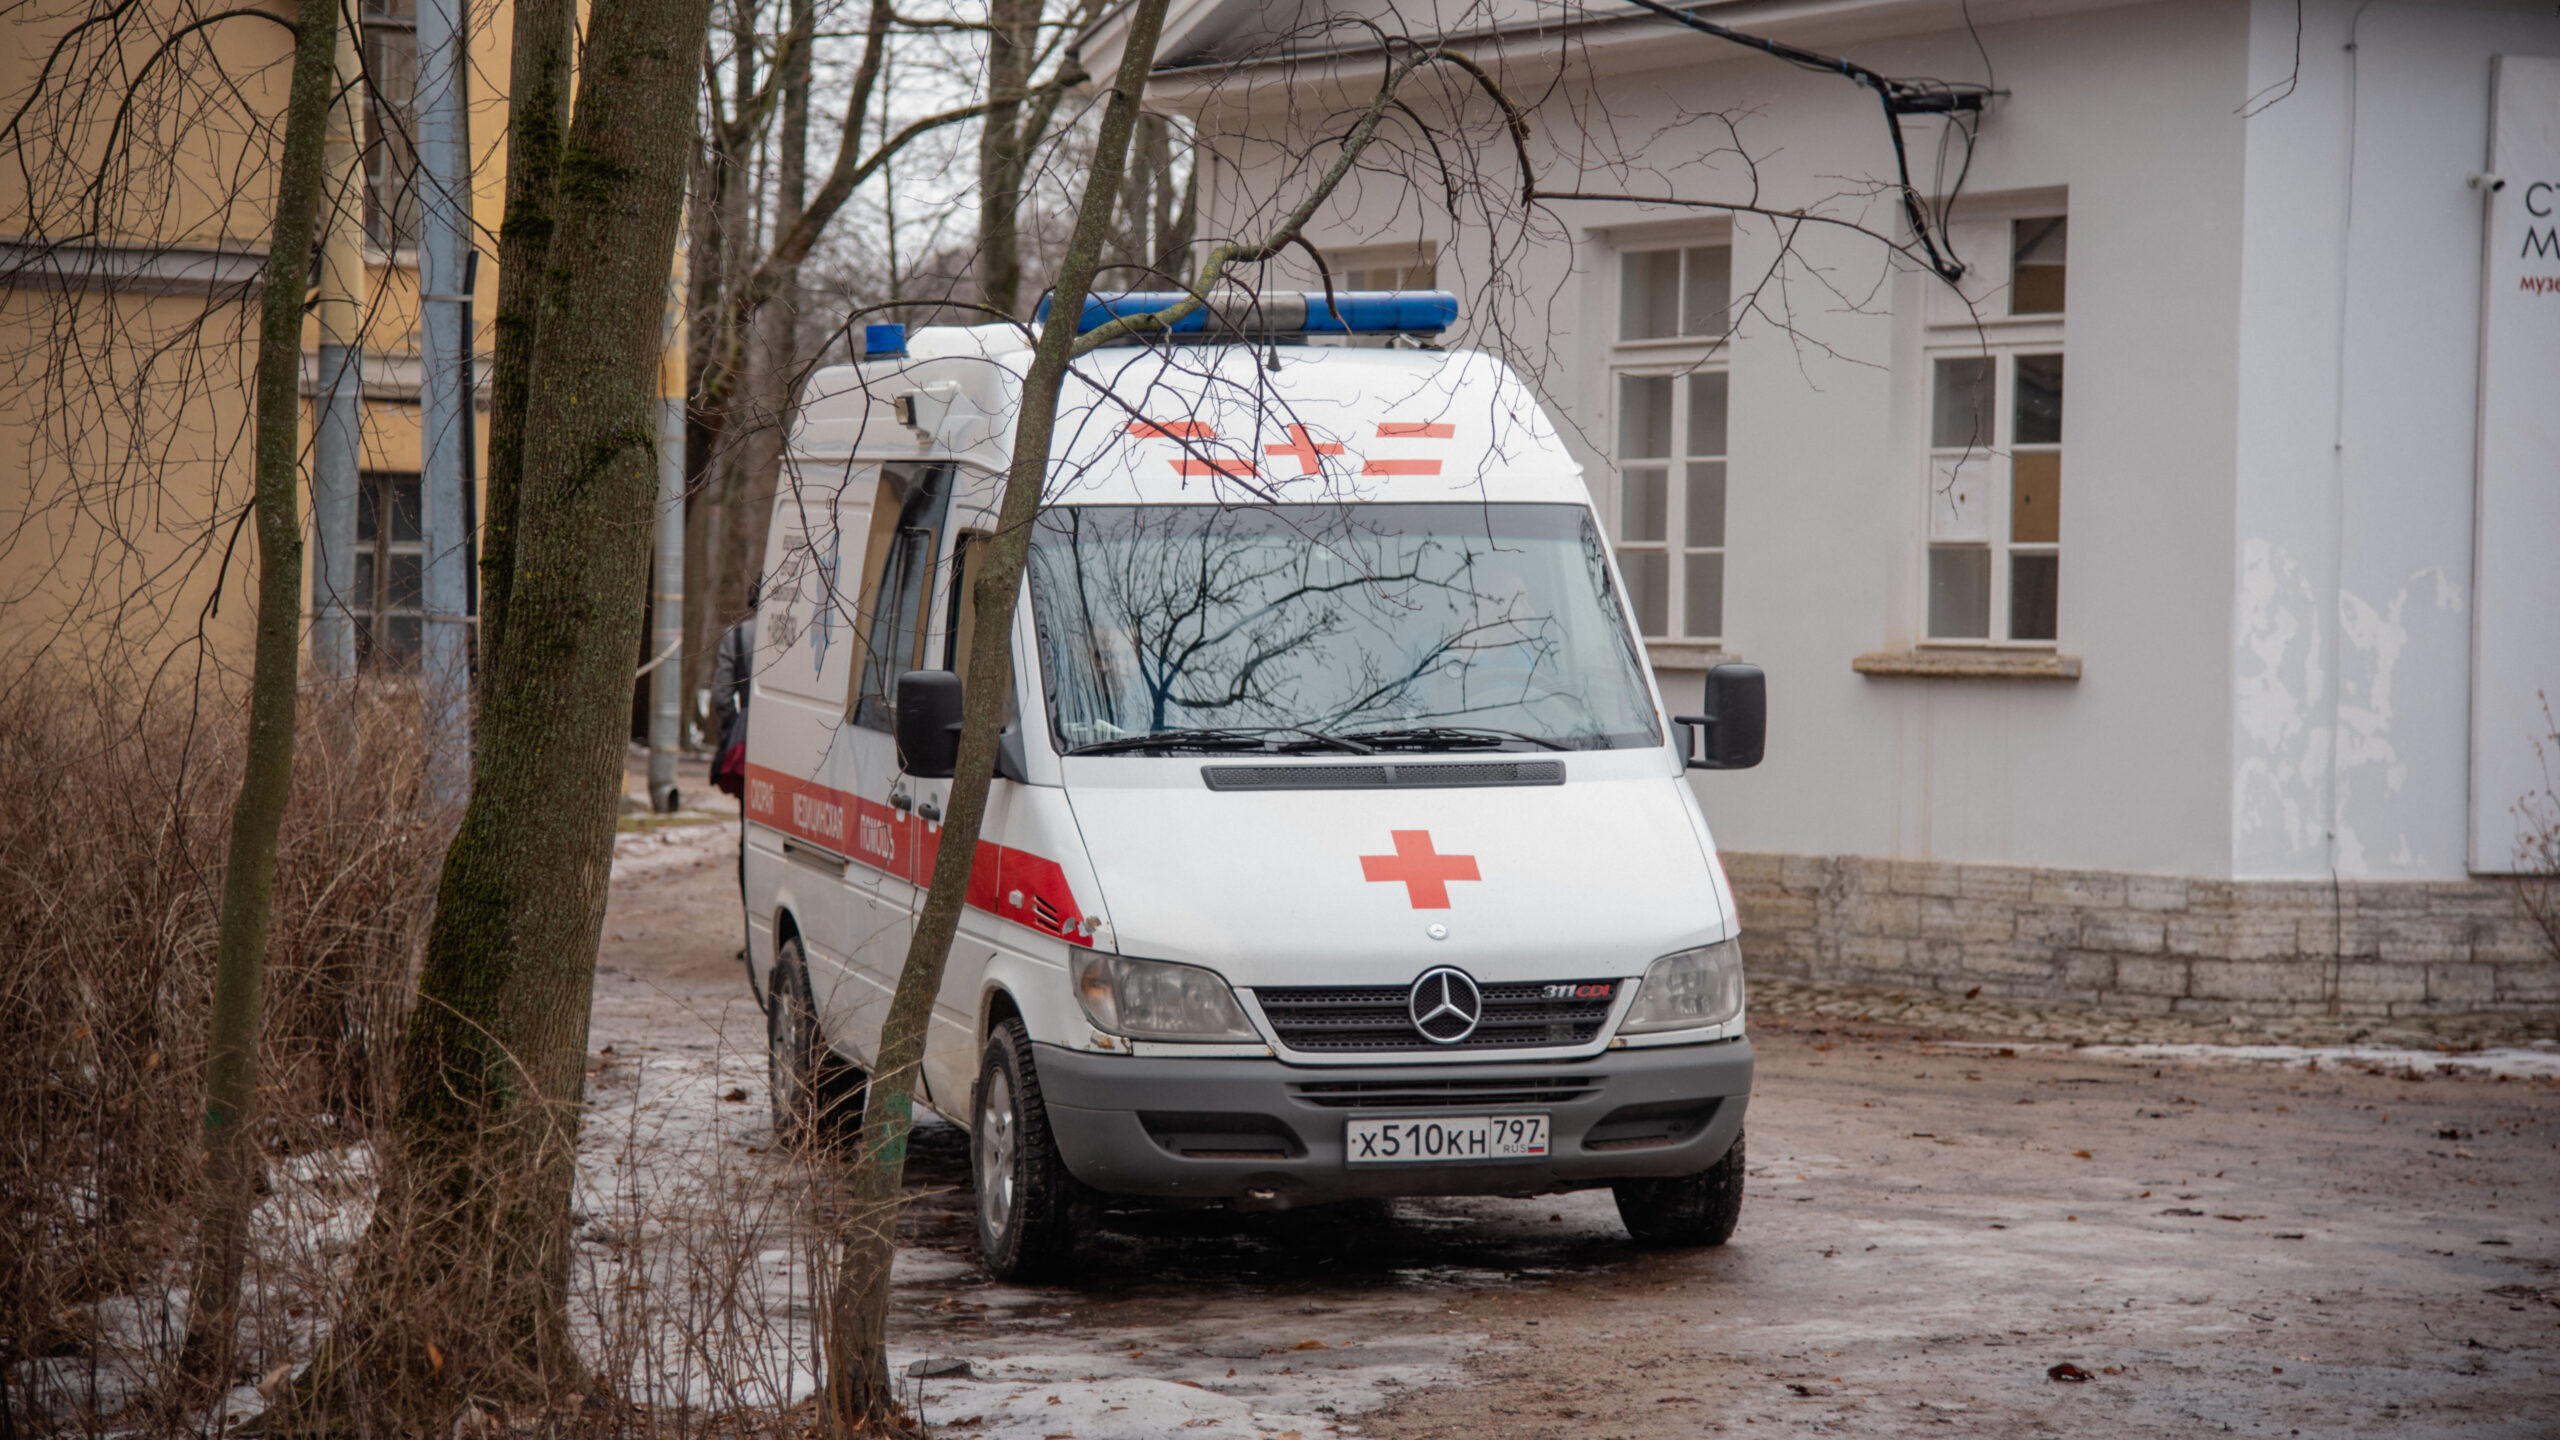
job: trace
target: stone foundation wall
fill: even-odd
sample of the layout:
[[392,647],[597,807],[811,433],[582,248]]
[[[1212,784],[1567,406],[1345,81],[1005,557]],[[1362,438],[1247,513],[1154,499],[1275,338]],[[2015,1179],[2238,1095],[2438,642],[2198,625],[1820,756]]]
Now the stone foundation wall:
[[2038,868],[1727,852],[1723,859],[1740,903],[1747,965],[1753,973],[1826,983],[1989,995],[2086,1007],[2216,1017],[2233,1015],[2397,1017],[2492,1011],[2560,1013],[2560,969],[2541,931],[2525,916],[2512,882],[2298,882],[2230,881]]

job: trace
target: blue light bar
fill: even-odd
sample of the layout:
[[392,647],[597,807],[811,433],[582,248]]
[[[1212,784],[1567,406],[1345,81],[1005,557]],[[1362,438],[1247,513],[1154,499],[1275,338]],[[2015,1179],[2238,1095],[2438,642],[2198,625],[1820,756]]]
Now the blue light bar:
[[1306,307],[1305,329],[1310,333],[1393,334],[1437,334],[1455,323],[1458,298],[1450,291],[1346,291],[1336,290],[1329,310],[1325,291],[1304,292],[1301,297]]
[[875,323],[864,326],[864,359],[883,359],[904,356],[907,348],[907,333],[905,325],[896,323]]
[[[1221,292],[1155,334],[1202,336],[1213,331],[1255,335],[1326,334],[1437,334],[1455,323],[1457,298],[1448,291],[1336,291],[1329,308],[1325,292]],[[1113,319],[1165,312],[1190,299],[1181,292],[1121,292],[1089,295],[1079,318],[1078,334],[1095,330]],[[1034,318],[1046,322],[1051,302],[1044,296]]]

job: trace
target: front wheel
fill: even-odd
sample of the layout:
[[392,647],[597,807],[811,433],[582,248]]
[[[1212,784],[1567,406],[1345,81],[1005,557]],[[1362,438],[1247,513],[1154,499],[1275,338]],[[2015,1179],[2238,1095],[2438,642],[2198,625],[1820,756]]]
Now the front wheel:
[[861,1070],[836,1054],[823,1035],[808,978],[805,948],[795,935],[780,942],[767,988],[769,1094],[775,1138],[784,1145],[828,1144],[851,1138],[861,1123],[866,1078]]
[[1007,1019],[993,1029],[974,1091],[970,1150],[978,1237],[986,1265],[1000,1279],[1009,1281],[1053,1275],[1069,1266],[1074,1254],[1078,1186],[1060,1158],[1048,1120],[1027,1034],[1019,1020]]
[[1728,1152],[1709,1169],[1692,1176],[1622,1180],[1612,1186],[1619,1214],[1631,1237],[1641,1245],[1665,1247],[1710,1247],[1725,1244],[1737,1226],[1746,1179],[1744,1137],[1738,1132]]

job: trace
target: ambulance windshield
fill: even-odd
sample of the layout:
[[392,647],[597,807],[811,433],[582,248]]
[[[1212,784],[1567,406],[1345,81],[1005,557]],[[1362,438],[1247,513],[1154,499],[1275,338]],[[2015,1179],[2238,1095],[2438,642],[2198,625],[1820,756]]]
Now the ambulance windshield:
[[1035,529],[1029,577],[1051,722],[1063,750],[1134,753],[1157,748],[1450,750],[1642,748],[1661,741],[1599,535],[1587,510],[1570,504],[1365,503],[1227,508],[1209,505],[1061,506],[1044,512]]

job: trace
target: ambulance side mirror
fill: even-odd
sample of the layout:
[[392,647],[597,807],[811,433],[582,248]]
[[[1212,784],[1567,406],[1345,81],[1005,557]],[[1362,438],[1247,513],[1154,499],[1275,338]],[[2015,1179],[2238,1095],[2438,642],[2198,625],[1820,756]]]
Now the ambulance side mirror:
[[962,717],[962,683],[960,675],[945,671],[916,670],[903,673],[896,684],[894,731],[901,769],[911,776],[928,779],[952,777],[954,771]]
[[[1762,762],[1765,740],[1765,676],[1759,667],[1736,662],[1714,666],[1705,677],[1705,714],[1673,717],[1685,729],[1682,739],[1687,768],[1721,770],[1752,768]],[[1703,731],[1703,755],[1699,754],[1695,738]]]

